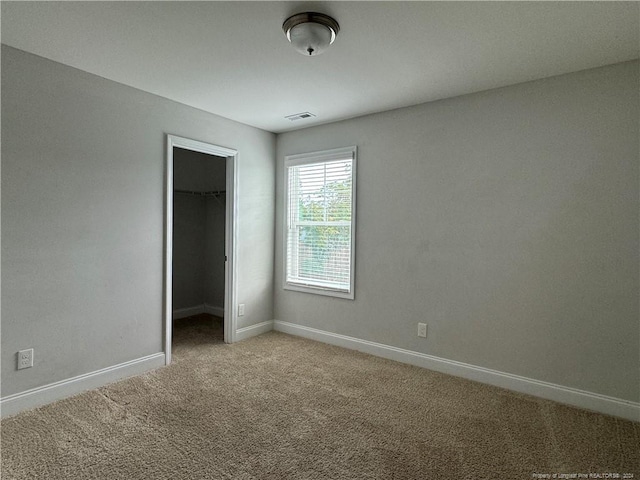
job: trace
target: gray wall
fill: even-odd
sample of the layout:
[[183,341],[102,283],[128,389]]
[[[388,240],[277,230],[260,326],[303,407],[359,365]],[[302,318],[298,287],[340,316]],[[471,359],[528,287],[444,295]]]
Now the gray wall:
[[[638,277],[639,255],[638,147],[639,87],[638,62],[630,62],[282,134],[277,139],[277,193],[275,311],[277,319],[628,400],[640,401]],[[358,145],[356,292],[352,301],[282,290],[283,204],[283,159],[285,155],[353,145]],[[428,339],[417,338],[416,322],[428,322]]]
[[[225,227],[225,197],[197,197],[174,194],[173,266],[173,310],[208,304],[215,307],[224,308],[224,275]],[[224,191],[226,187],[226,159],[187,150],[174,148],[174,189],[196,191]]]
[[205,233],[206,243],[205,266],[204,291],[204,298],[203,303],[213,307],[224,308],[225,304],[224,294],[225,282],[225,264],[224,260],[225,254],[225,197],[223,196],[218,199],[212,198],[208,198],[205,202]]
[[[238,301],[247,304],[247,314],[239,320],[240,327],[272,319],[274,185],[274,135],[2,45],[2,396],[11,394],[163,351],[162,295],[163,291],[163,219],[165,144],[168,133],[238,149]],[[15,354],[19,349],[35,348],[35,368],[16,371]]]
[[203,305],[205,292],[205,277],[206,273],[205,264],[207,258],[206,251],[206,202],[204,198],[187,196],[176,194],[174,198],[173,247],[173,259],[172,306],[174,311],[185,308]]
[[213,155],[197,152],[175,147],[174,152],[174,189],[201,191],[226,190],[226,159]]

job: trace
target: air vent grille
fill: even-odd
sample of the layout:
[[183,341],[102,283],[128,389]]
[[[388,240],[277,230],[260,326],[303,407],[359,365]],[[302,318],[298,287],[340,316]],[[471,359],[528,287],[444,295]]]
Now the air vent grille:
[[296,121],[310,118],[315,117],[315,115],[309,112],[301,112],[303,113],[299,113],[291,115],[286,116],[285,118],[290,120],[291,121]]

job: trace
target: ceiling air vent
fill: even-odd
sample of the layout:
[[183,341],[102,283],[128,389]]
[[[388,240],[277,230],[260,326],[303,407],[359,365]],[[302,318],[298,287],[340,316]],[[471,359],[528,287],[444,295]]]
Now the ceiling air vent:
[[315,117],[315,115],[309,112],[304,112],[300,113],[286,116],[285,118],[290,120],[291,121],[296,121],[310,118]]

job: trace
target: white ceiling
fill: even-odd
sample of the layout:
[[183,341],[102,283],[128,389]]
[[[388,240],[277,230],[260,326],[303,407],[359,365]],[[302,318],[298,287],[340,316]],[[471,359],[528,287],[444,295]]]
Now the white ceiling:
[[[640,57],[640,4],[635,2],[194,2],[2,2],[2,43],[228,118],[274,132],[281,132],[313,125],[633,59]],[[296,53],[286,40],[280,26],[287,17],[301,11],[317,11],[334,16],[342,28],[335,43],[325,54],[309,58]],[[291,123],[284,116],[308,110],[318,117]]]

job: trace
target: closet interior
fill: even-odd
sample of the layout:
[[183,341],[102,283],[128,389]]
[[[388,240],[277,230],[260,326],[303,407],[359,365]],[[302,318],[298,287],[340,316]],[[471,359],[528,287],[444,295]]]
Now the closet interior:
[[199,314],[206,313],[223,318],[225,303],[225,209],[226,162],[225,158],[174,147],[173,159],[173,267],[172,290],[173,314],[174,320]]

